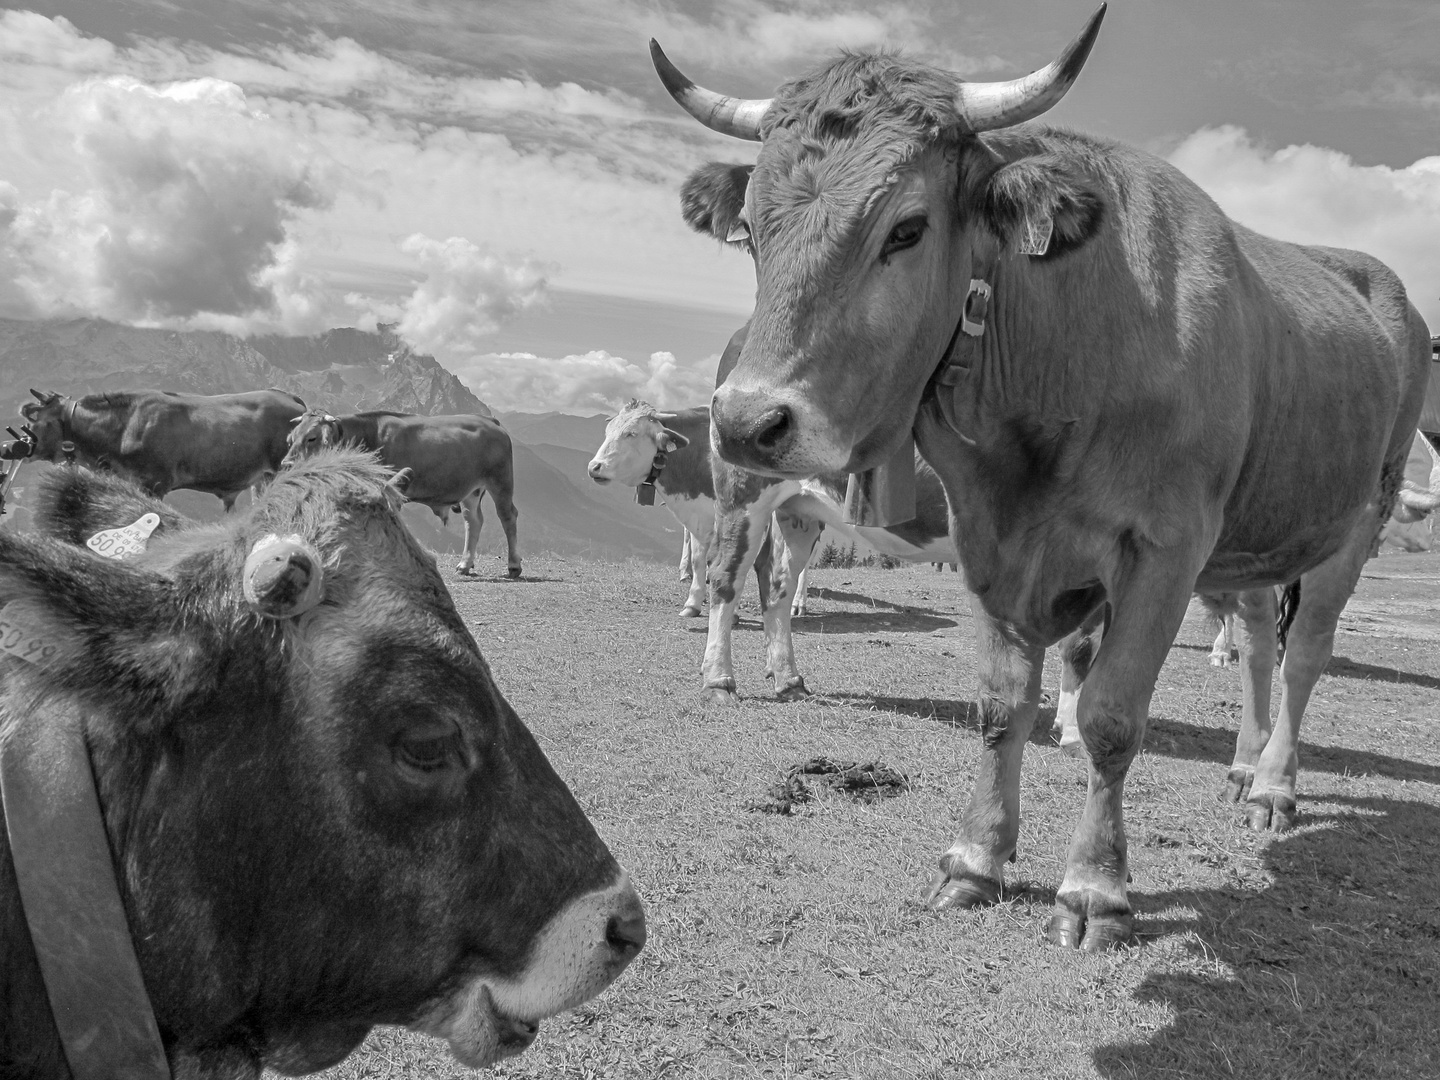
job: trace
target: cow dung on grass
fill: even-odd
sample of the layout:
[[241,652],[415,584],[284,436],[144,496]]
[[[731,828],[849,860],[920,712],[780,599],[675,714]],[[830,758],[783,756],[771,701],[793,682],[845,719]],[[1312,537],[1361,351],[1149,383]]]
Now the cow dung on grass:
[[796,805],[814,801],[815,797],[811,784],[845,795],[855,802],[872,803],[880,799],[898,796],[909,790],[909,782],[906,776],[878,760],[863,764],[817,757],[789,767],[782,778],[767,791],[765,798],[747,806],[748,810],[788,816],[793,814]]

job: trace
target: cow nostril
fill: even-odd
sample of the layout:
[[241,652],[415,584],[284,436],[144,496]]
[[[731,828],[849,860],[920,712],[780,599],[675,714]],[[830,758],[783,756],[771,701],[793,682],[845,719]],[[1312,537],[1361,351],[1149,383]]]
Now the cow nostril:
[[646,922],[642,912],[625,916],[616,915],[609,919],[606,926],[606,942],[614,949],[628,959],[641,951],[647,940]]
[[793,416],[789,407],[781,405],[771,410],[762,417],[757,426],[755,442],[758,447],[765,450],[774,450],[787,440],[793,428]]

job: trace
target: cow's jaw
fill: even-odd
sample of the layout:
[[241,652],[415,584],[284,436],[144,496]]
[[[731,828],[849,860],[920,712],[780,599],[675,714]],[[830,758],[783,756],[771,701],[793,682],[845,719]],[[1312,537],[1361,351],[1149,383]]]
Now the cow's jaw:
[[522,1052],[533,1040],[543,1019],[574,1007],[595,996],[619,976],[643,944],[643,929],[635,948],[617,949],[613,940],[617,921],[643,928],[643,907],[624,873],[612,886],[583,895],[561,910],[538,935],[524,971],[512,978],[479,975],[464,982],[454,994],[437,1004],[415,1027],[424,1032],[447,1040],[453,1057],[471,1068],[485,1067]]

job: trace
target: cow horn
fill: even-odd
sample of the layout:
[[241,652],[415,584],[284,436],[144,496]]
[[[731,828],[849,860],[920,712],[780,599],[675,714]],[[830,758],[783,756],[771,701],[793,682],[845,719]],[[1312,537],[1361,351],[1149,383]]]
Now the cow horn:
[[955,101],[957,111],[969,130],[976,133],[1013,126],[1041,115],[1060,101],[1077,78],[1095,41],[1108,4],[1102,3],[1081,32],[1055,61],[1021,78],[1009,81],[985,83],[965,82],[960,84]]
[[40,403],[45,404],[58,395],[50,394],[45,394],[30,387],[29,391]]
[[323,567],[317,551],[301,537],[293,534],[285,537],[269,534],[255,543],[244,565],[242,589],[246,604],[256,613],[266,618],[279,619],[294,617],[312,609],[323,600]]
[[773,99],[740,99],[717,93],[700,87],[678,70],[668,59],[656,40],[652,38],[649,44],[652,60],[662,84],[679,105],[705,126],[720,133],[752,141],[760,141],[761,122]]

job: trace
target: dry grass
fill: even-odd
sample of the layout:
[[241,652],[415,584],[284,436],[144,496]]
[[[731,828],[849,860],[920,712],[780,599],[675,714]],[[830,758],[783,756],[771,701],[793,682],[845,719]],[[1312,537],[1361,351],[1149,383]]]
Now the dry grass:
[[[812,571],[813,615],[796,623],[799,660],[815,698],[782,706],[764,696],[758,622],[748,617],[735,638],[743,704],[730,710],[701,705],[698,674],[705,625],[674,617],[683,595],[672,568],[530,558],[527,581],[451,581],[456,598],[505,690],[634,879],[648,904],[651,944],[618,984],[579,1011],[546,1023],[533,1049],[495,1071],[506,1077],[1229,1077],[1440,1077],[1440,845],[1440,654],[1440,555],[1388,556],[1372,564],[1307,717],[1301,753],[1301,826],[1283,838],[1258,837],[1237,826],[1232,809],[1215,801],[1233,750],[1240,676],[1207,666],[1207,631],[1192,614],[1161,676],[1145,751],[1132,769],[1126,802],[1141,946],[1098,958],[1058,951],[1041,940],[1084,788],[1083,767],[1038,739],[1027,751],[1020,850],[1001,907],[937,918],[919,904],[925,881],[968,796],[978,741],[973,725],[970,617],[957,575],[921,568]],[[819,756],[864,761],[880,758],[910,776],[909,793],[863,806],[825,793],[787,818],[745,811],[794,763]],[[335,1079],[466,1076],[436,1041],[385,1029],[329,1075]]]

